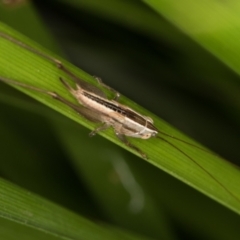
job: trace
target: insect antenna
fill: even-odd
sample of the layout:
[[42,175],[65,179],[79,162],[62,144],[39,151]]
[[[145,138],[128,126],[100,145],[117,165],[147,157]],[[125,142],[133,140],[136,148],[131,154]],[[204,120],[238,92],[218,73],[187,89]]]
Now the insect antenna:
[[48,59],[48,60],[57,64],[56,60],[53,58],[45,54],[40,51],[37,50],[22,42],[16,39],[5,33],[0,31],[0,37],[1,37],[13,43],[30,51],[31,52],[32,52],[46,59]]
[[212,154],[217,156],[218,155],[214,153],[198,146],[183,140],[176,137],[168,134],[164,132],[158,130],[159,133],[165,136],[178,141],[183,142],[183,143],[196,148],[208,153]]
[[36,87],[23,83],[10,79],[2,77],[0,77],[0,81],[11,84],[18,86],[19,86],[32,90],[43,93],[48,95],[52,95],[50,93],[52,92]]
[[[239,202],[240,202],[240,199],[236,196],[223,184],[212,174],[203,167],[195,160],[191,157],[178,147],[169,141],[164,138],[160,136],[155,136],[165,142],[177,150],[183,155],[189,159],[194,163],[201,169],[219,185],[223,189],[230,195]],[[190,145],[192,145],[191,143]]]

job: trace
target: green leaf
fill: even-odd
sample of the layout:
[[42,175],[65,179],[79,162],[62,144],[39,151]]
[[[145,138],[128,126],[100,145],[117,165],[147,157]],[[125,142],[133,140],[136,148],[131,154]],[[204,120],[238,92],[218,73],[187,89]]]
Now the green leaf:
[[[240,190],[237,183],[239,182],[240,178],[239,170],[226,161],[215,155],[176,140],[169,138],[168,140],[171,144],[158,138],[153,138],[148,140],[136,139],[130,139],[130,141],[148,155],[148,162],[172,175],[190,185],[231,209],[239,213],[240,211]],[[51,91],[55,91],[65,98],[75,103],[76,102],[59,81],[59,76],[66,77],[54,64],[43,58],[3,38],[0,38],[0,54],[5,57],[0,59],[0,76],[16,80],[20,82]],[[15,87],[73,120],[91,129],[96,126],[80,116],[72,110],[48,96],[43,94],[19,87]],[[121,97],[121,103],[125,104],[144,115],[149,116],[154,120],[156,127],[165,133],[196,145],[199,145],[173,128],[156,116],[124,97]],[[41,47],[2,24],[0,27],[0,31],[5,32],[31,46],[62,61],[67,67],[81,78],[91,84],[97,85],[96,81],[91,76],[45,50]],[[138,155],[134,150],[130,149],[122,143],[114,136],[113,132],[109,130],[100,134],[113,142]],[[162,138],[167,138],[163,134]]]
[[143,0],[149,5],[158,12],[162,14],[174,24],[194,39],[229,66],[236,72],[240,73],[239,56],[240,58],[240,46],[238,41],[240,34],[238,30],[240,21],[240,6],[237,0],[226,2],[221,2],[212,0],[206,1],[192,1],[186,0],[179,2],[173,0],[167,1],[162,0],[158,1],[154,0]]
[[[133,235],[118,231],[117,235],[115,230],[109,228],[97,225],[55,204],[41,198],[29,192],[0,179],[0,193],[1,197],[0,212],[0,216],[1,228],[4,228],[4,231],[0,231],[0,235],[4,237],[3,239],[16,239],[16,233],[19,239],[44,239],[100,239],[143,239],[136,237]],[[11,227],[14,228],[13,234],[7,230]],[[20,223],[19,226],[13,222]]]

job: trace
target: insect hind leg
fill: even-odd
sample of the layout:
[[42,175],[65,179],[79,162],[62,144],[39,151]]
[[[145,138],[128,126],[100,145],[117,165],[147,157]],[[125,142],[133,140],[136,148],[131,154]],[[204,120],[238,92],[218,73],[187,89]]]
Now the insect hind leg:
[[61,77],[59,77],[59,79],[64,86],[66,87],[69,92],[74,93],[75,91],[75,89],[74,89],[69,85],[67,81],[66,81]]
[[30,85],[23,83],[10,79],[2,77],[0,77],[0,81],[10,84],[22,87],[28,89],[32,90],[48,95],[57,100],[63,103],[76,111],[80,113],[80,111],[79,106],[76,105],[67,100],[55,92],[54,91],[50,91],[40,88]]
[[23,48],[42,57],[55,64],[57,68],[58,68],[61,70],[74,80],[76,83],[81,82],[83,81],[63,65],[63,63],[59,60],[44,53],[32,47],[9,35],[8,34],[1,31],[0,32],[0,37],[1,37]]
[[90,138],[91,137],[97,134],[98,132],[103,131],[109,128],[110,126],[106,123],[102,123],[104,124],[96,128],[91,132],[89,134]]

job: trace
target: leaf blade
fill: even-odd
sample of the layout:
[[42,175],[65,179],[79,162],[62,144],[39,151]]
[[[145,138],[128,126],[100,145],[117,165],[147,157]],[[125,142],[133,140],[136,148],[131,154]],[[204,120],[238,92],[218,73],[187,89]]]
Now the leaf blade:
[[[179,142],[175,142],[176,146],[186,153],[189,157],[187,157],[178,150],[165,142],[162,142],[157,139],[144,140],[140,139],[131,139],[132,142],[139,147],[142,151],[147,153],[149,158],[148,162],[165,171],[197,189],[235,211],[240,213],[240,201],[236,200],[240,198],[240,191],[236,184],[240,179],[239,170],[227,162],[215,156],[194,148],[188,145]],[[0,60],[0,64],[6,67],[1,69],[0,75],[7,75],[8,78],[18,79],[22,82],[46,89],[57,92],[71,101],[73,100],[69,93],[61,85],[59,81],[60,70],[46,60],[23,49],[5,40],[0,38],[0,51],[8,57]],[[29,91],[25,89],[20,89],[23,91],[75,121],[91,129],[94,125],[82,118],[62,104],[57,102],[53,99],[38,93]],[[120,102],[133,108],[147,116],[152,116],[156,125],[162,131],[191,143],[191,140],[148,111],[135,104],[129,100],[123,97]],[[72,70],[82,78],[91,84],[95,84],[94,79],[82,71],[78,70],[71,65],[63,61],[70,70]],[[136,154],[133,150],[128,148],[116,139],[113,133],[108,131],[107,133],[99,133],[106,138]],[[46,51],[22,36],[17,36],[23,41],[32,45],[41,51]],[[209,176],[206,172],[207,171],[213,175],[218,181],[222,183],[223,187],[215,180]],[[198,162],[206,171],[194,163],[191,158]],[[9,31],[8,28],[0,26],[0,30],[4,30]],[[230,193],[223,188],[227,188],[234,195],[228,194]],[[9,62],[13,62],[10,70],[9,68]],[[21,56],[18,58],[18,53]],[[13,34],[17,34],[10,31]],[[233,196],[236,196],[235,200]]]

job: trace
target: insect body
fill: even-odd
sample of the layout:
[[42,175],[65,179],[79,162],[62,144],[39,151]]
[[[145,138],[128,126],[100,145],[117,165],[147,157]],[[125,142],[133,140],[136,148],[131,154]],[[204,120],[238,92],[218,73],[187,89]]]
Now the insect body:
[[81,115],[92,122],[101,123],[101,125],[94,129],[89,136],[93,136],[97,133],[111,127],[113,128],[116,135],[121,141],[129,147],[138,152],[142,157],[147,158],[146,154],[137,147],[129,142],[126,137],[131,137],[143,139],[147,139],[155,136],[163,141],[167,143],[193,162],[200,168],[210,177],[223,189],[230,195],[240,202],[240,200],[212,174],[204,168],[196,161],[179,148],[164,138],[158,135],[159,133],[171,138],[200,149],[206,152],[206,150],[160,131],[155,127],[153,121],[150,117],[144,116],[125,105],[119,103],[118,101],[120,94],[113,89],[103,83],[97,76],[96,79],[100,85],[114,93],[113,99],[108,99],[103,91],[97,87],[85,82],[69,70],[58,60],[42,53],[31,47],[0,31],[0,37],[1,37],[26,49],[52,62],[69,77],[75,82],[75,87],[70,86],[63,78],[59,78],[62,83],[77,100],[79,104],[75,104],[67,100],[55,92],[39,88],[15,81],[4,77],[0,77],[0,81],[19,86],[46,94],[63,103],[73,109]]
[[[142,151],[128,141],[125,136],[146,139],[156,135],[158,132],[157,128],[153,124],[153,120],[150,118],[142,115],[123,105],[116,101],[120,96],[120,94],[111,89],[115,94],[114,100],[108,100],[103,92],[99,89],[93,86],[85,88],[84,89],[79,80],[76,84],[76,89],[72,88],[66,81],[61,78],[60,79],[64,85],[72,94],[83,107],[79,109],[79,106],[74,106],[72,107],[82,115],[91,121],[96,122],[100,122],[103,124],[91,132],[89,136],[94,136],[97,132],[102,131],[112,126],[116,135],[116,136],[128,146],[134,149],[138,152],[144,157],[147,157]],[[54,97],[59,100],[66,103],[70,108],[72,105],[57,95],[52,97]],[[61,68],[68,72],[68,70],[61,65]],[[103,85],[100,79],[97,78],[98,82]],[[108,86],[104,85],[104,87],[110,89]]]
[[[109,100],[105,97],[103,92],[96,94],[96,90],[92,92],[83,88],[78,84],[76,84],[76,89],[74,89],[66,82],[61,78],[61,80],[63,83],[77,100],[79,103],[93,112],[98,113],[97,119],[95,120],[100,120],[104,125],[101,127],[104,128],[110,126],[114,127],[115,132],[118,136],[121,135],[138,138],[147,139],[157,134],[158,130],[154,127],[152,118],[146,117],[119,103],[115,100]],[[114,99],[116,99],[120,96],[118,92]],[[96,129],[94,132],[97,133]]]

